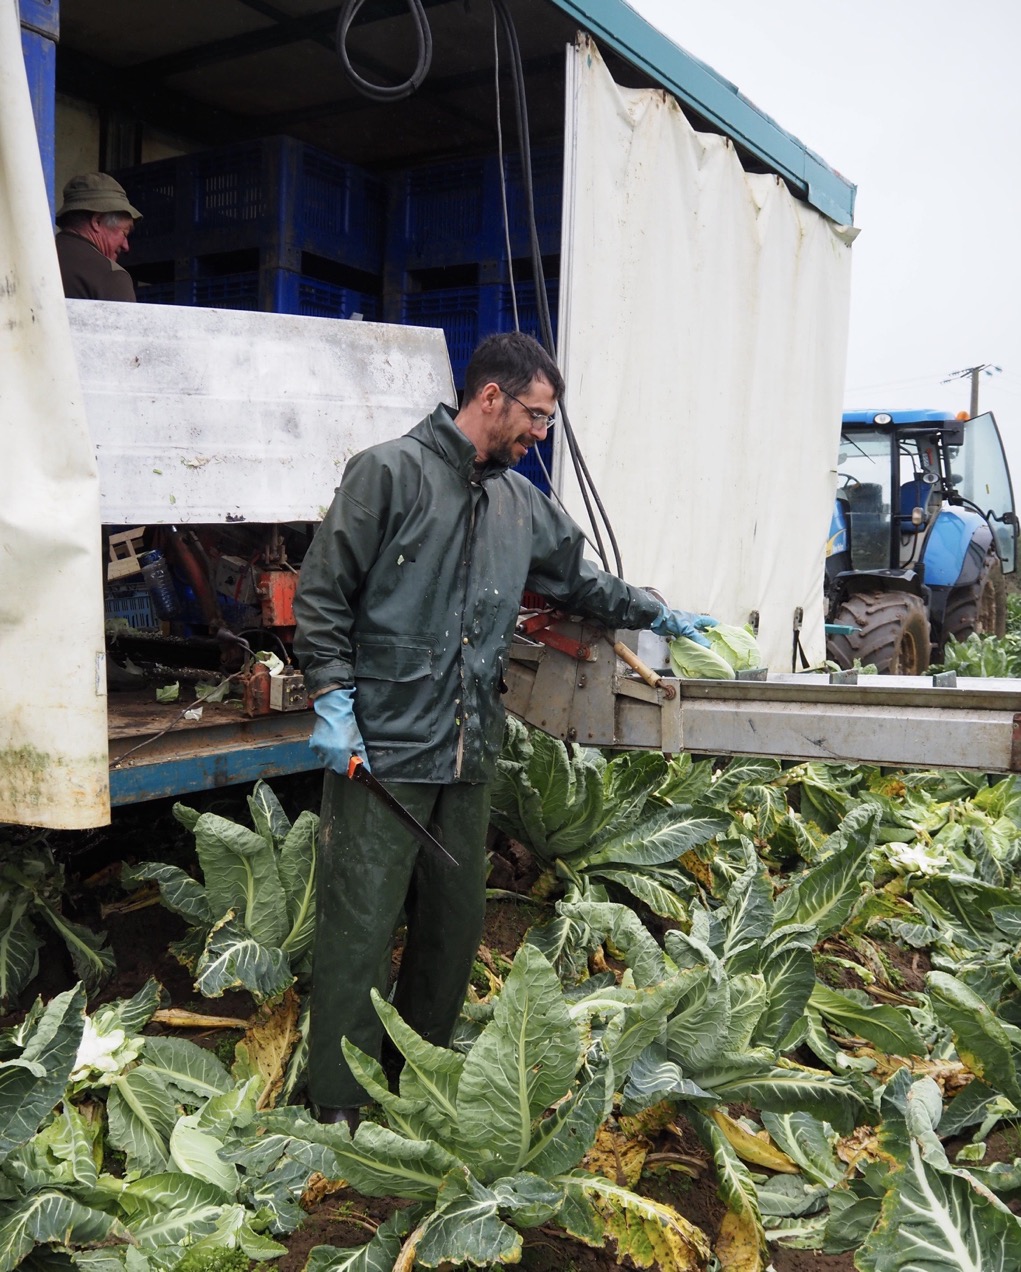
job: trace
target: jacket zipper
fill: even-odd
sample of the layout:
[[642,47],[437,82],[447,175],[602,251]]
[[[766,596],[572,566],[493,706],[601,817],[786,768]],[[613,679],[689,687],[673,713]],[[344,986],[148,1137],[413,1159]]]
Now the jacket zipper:
[[465,624],[468,618],[467,609],[474,529],[478,499],[481,497],[481,486],[477,495],[473,492],[472,483],[468,483],[468,492],[471,506],[468,524],[466,532],[463,564],[464,570],[464,588],[462,608],[462,642],[459,661],[460,703],[460,721],[456,751],[454,777],[459,780],[462,770],[464,751],[466,714],[465,709],[465,670],[464,647],[467,642],[465,631]]

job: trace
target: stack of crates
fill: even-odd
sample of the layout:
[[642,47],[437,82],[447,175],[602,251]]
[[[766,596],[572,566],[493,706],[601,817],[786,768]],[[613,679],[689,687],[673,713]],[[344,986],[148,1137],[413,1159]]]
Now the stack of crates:
[[[494,156],[436,164],[401,172],[395,182],[386,276],[386,312],[392,320],[444,328],[457,388],[463,388],[466,364],[481,335],[514,329],[514,309],[509,277],[532,280],[530,244],[520,160],[515,156],[505,156],[506,192],[510,230],[510,259],[505,236],[499,158]],[[550,266],[547,293],[555,334],[562,189],[562,150],[549,148],[533,152],[533,196],[541,253]],[[540,337],[534,283],[516,282],[520,329]]]
[[[457,388],[462,390],[467,362],[480,338],[490,332],[514,330],[514,297],[520,329],[540,338],[522,167],[517,153],[504,156],[504,182],[496,154],[402,170],[387,181],[292,138],[273,137],[146,164],[114,173],[144,217],[136,224],[126,262],[131,269],[139,301],[397,322],[443,328]],[[563,152],[558,146],[532,152],[533,200],[554,335],[556,331],[561,220]],[[532,453],[527,475],[545,490],[549,486]],[[539,447],[549,468],[553,441],[549,437]],[[504,190],[509,218],[509,252],[503,212]]]
[[138,299],[143,302],[189,304],[335,317],[379,318],[386,200],[385,184],[364,170],[290,138],[276,137],[200,152],[120,171],[116,176],[144,217],[135,226],[128,263],[135,274]]

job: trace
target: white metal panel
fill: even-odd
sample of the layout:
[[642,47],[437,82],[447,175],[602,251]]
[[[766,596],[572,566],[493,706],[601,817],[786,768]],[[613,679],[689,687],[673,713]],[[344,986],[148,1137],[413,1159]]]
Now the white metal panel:
[[442,330],[230,310],[67,301],[89,424],[99,465],[102,519],[105,524],[218,523],[229,521],[279,522],[322,519],[347,458],[371,444],[404,433],[441,401],[455,403],[452,375]]
[[4,444],[0,477],[0,821],[69,829],[98,826],[109,821],[103,622],[97,480],[71,344],[26,73],[16,4],[0,4],[0,428]]
[[[832,508],[845,362],[852,230],[842,229],[799,200],[774,176],[746,173],[727,137],[694,132],[675,100],[660,90],[629,90],[614,84],[591,40],[569,53],[564,222],[559,336],[568,389],[567,403],[588,463],[616,531],[628,581],[657,587],[673,606],[710,613],[724,623],[744,623],[757,611],[759,645],[771,670],[791,671],[795,609],[804,611],[803,643],[811,663],[822,659],[824,550]],[[585,516],[572,474],[564,474],[563,495],[574,516]]]

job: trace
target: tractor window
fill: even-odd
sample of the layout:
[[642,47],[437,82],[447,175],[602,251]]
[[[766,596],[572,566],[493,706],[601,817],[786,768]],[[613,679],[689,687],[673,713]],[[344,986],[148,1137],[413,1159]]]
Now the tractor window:
[[939,506],[941,488],[938,443],[932,431],[918,434],[900,433],[898,437],[899,465],[899,485],[894,509],[895,527],[900,536],[900,567],[915,565],[920,559],[925,532]]
[[858,570],[883,569],[890,567],[891,535],[891,440],[888,434],[870,430],[843,434],[838,477],[838,497],[846,499],[852,567]]
[[999,520],[1007,513],[1013,513],[1014,505],[1010,477],[998,429],[993,416],[987,413],[968,421],[964,428],[964,442],[953,462],[957,487],[961,495],[989,518],[1005,573],[1015,570],[1016,532],[1012,523]]

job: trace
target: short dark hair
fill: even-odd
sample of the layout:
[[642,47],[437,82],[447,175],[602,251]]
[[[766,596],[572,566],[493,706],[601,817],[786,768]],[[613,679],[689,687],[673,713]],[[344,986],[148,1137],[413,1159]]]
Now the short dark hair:
[[476,348],[466,370],[465,381],[464,402],[471,401],[487,383],[495,382],[510,394],[518,395],[528,390],[538,376],[549,382],[558,401],[563,395],[565,386],[563,378],[553,358],[532,336],[519,332],[493,334],[483,339]]

